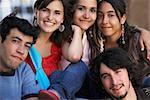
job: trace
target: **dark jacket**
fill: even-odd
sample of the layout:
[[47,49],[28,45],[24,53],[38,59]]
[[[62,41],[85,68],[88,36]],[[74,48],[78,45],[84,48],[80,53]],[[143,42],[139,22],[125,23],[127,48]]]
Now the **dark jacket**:
[[[147,60],[146,55],[146,51],[141,52],[141,49],[139,41],[140,35],[141,32],[136,28],[131,26],[130,25],[126,34],[125,32],[125,37],[126,43],[124,47],[121,47],[129,53],[132,59],[135,64],[134,68],[131,68],[134,70],[130,70],[131,72],[132,80],[131,80],[134,87],[139,87],[141,90],[142,86],[142,81],[145,76],[149,74],[150,74],[150,62]],[[92,99],[104,99],[109,97],[109,96],[103,88],[102,88],[97,80],[94,80],[94,81],[88,76],[83,84],[82,88],[80,90],[76,95],[78,97]],[[138,96],[139,100],[145,100],[139,98],[145,98],[145,92],[143,96],[143,94],[142,91],[138,89],[135,90],[140,92],[136,92]]]
[[130,54],[132,59],[135,64],[134,69],[133,67],[130,73],[133,75],[135,82],[138,84],[136,85],[142,86],[142,82],[144,77],[149,74],[150,74],[150,62],[146,57],[146,51],[141,51],[141,49],[139,41],[141,32],[136,28],[134,27],[129,26],[128,33],[126,34],[129,34],[125,37],[127,38],[126,51]]

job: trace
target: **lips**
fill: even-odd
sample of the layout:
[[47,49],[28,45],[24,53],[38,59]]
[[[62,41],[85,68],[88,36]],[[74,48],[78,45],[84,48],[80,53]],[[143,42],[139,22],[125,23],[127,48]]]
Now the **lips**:
[[44,21],[44,22],[47,26],[51,26],[55,24],[53,23],[48,21]]
[[89,22],[87,23],[91,22],[91,19],[80,19],[81,22]]
[[118,88],[112,88],[113,91],[118,91],[122,86]]
[[117,86],[112,86],[110,89],[114,91],[118,91],[119,90],[124,86],[121,84]]
[[12,57],[18,60],[22,61],[23,59],[24,58],[14,55],[12,55]]
[[106,26],[101,26],[102,29],[110,29],[112,27]]

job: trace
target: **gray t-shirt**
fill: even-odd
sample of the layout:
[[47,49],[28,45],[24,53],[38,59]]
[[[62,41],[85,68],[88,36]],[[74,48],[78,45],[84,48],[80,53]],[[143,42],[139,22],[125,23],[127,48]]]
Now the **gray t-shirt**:
[[37,95],[40,89],[38,84],[37,86],[35,79],[35,75],[30,67],[27,63],[23,62],[19,67],[19,68],[15,70],[8,74],[9,73],[0,73],[0,100],[21,100],[23,98],[27,98],[33,96],[37,96]]

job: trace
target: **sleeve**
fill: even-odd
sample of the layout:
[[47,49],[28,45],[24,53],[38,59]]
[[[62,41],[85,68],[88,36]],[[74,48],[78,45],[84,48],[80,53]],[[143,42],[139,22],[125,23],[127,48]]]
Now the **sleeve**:
[[32,70],[28,64],[24,63],[24,65],[23,63],[21,67],[23,67],[22,74],[23,79],[22,82],[22,99],[25,99],[31,97],[36,97],[37,96],[40,89],[39,85],[37,84],[35,79],[35,75]]

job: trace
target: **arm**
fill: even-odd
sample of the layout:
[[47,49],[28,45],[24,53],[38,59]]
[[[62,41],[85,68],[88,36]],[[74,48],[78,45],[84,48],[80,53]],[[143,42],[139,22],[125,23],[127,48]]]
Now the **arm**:
[[140,43],[142,52],[145,48],[147,52],[147,59],[150,60],[150,31],[146,30],[142,28],[137,28],[141,30]]
[[73,24],[72,28],[74,32],[73,37],[71,43],[67,43],[69,42],[65,41],[62,47],[62,51],[64,58],[70,61],[71,62],[76,62],[80,60],[82,56],[83,51],[82,38],[82,34],[81,30],[78,26],[74,25]]

